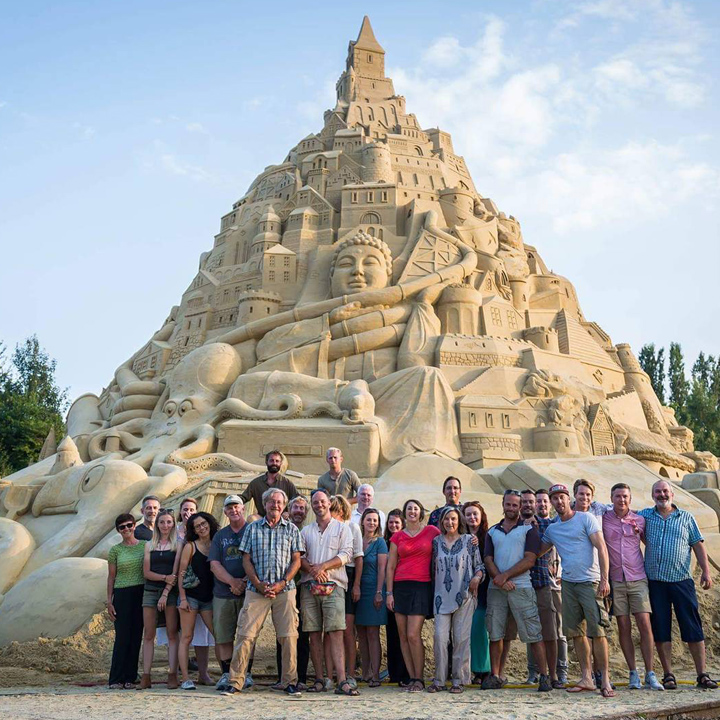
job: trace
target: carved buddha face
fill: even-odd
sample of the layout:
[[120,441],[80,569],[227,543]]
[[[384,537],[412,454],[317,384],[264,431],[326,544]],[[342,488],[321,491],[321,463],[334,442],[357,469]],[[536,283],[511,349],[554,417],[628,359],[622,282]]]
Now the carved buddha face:
[[386,260],[382,251],[367,245],[350,245],[341,251],[337,258],[331,281],[331,288],[333,297],[337,297],[386,287],[389,279]]

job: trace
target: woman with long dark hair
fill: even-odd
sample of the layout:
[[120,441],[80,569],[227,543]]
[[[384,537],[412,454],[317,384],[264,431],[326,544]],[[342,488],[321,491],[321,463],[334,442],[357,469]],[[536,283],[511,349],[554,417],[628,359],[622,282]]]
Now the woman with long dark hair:
[[196,618],[198,613],[210,632],[213,633],[212,616],[212,606],[214,577],[211,572],[208,555],[211,541],[218,529],[218,523],[210,513],[199,512],[187,519],[185,544],[183,548],[179,566],[178,608],[180,617],[181,633],[178,656],[183,679],[181,689],[194,691],[195,685],[188,677],[188,663],[189,647],[192,642]]
[[[473,674],[473,682],[479,683],[490,671],[489,640],[486,627],[485,619],[487,604],[487,595],[489,579],[486,574],[478,589],[477,596],[477,606],[473,615],[471,633],[471,670]],[[488,524],[487,515],[482,505],[477,501],[468,501],[463,506],[463,512],[468,531],[477,538],[479,550],[484,563],[485,536],[488,530]]]
[[392,536],[386,575],[386,602],[388,610],[395,611],[403,657],[410,676],[407,692],[420,692],[425,688],[424,675],[425,648],[422,639],[422,628],[426,619],[432,616],[432,588],[431,567],[433,539],[441,533],[436,527],[424,525],[425,509],[419,501],[412,499],[405,501],[403,511],[406,527]]

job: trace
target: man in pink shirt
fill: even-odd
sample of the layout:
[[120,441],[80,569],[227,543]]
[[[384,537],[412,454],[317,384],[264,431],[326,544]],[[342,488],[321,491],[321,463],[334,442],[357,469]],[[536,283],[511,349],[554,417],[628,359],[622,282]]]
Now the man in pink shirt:
[[644,539],[645,519],[630,509],[631,489],[627,484],[617,483],[611,489],[612,508],[602,516],[603,533],[609,556],[609,574],[612,591],[612,612],[617,620],[621,647],[629,669],[629,689],[639,689],[643,688],[636,668],[635,650],[632,638],[630,614],[634,615],[640,637],[642,654],[645,665],[645,689],[665,690],[653,671],[653,636],[650,620],[651,609],[641,544]]

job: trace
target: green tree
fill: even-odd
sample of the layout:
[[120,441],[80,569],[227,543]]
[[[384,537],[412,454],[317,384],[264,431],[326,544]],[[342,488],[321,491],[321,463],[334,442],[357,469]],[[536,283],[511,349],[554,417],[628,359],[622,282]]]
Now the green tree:
[[642,347],[638,357],[638,360],[643,370],[648,374],[653,388],[661,403],[665,405],[665,350],[661,347],[656,353],[654,343],[649,343]]
[[55,429],[56,437],[62,437],[64,430],[63,416],[68,406],[67,391],[59,388],[55,379],[56,362],[42,349],[36,336],[32,336],[16,347],[8,363],[4,346],[0,346],[0,476],[14,472],[36,461],[44,441],[51,429]]
[[687,402],[689,390],[689,384],[686,376],[684,359],[680,344],[671,342],[669,350],[668,376],[669,394],[669,404],[675,411],[678,422],[682,424],[687,424],[688,420],[687,411]]
[[720,395],[717,391],[720,387],[720,359],[716,359],[711,355],[707,356],[701,351],[692,369],[692,380],[687,402],[688,425],[693,430],[695,446],[700,450],[708,450],[720,456]]

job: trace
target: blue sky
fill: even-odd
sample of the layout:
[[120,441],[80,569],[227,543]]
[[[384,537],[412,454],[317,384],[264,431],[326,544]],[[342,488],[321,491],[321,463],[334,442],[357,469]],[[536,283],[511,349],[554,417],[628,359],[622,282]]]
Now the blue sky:
[[586,316],[600,324],[616,342],[681,342],[688,358],[702,350],[720,354],[718,271],[720,267],[719,30],[719,3],[652,0],[540,0],[533,2],[457,2],[440,7],[437,2],[365,2],[361,8],[342,3],[137,1],[12,3],[0,0],[0,339],[11,348],[33,332],[58,363],[58,381],[75,395],[102,390],[115,369],[157,329],[194,275],[200,253],[210,248],[221,217],[265,166],[281,161],[298,139],[321,128],[323,110],[334,105],[334,84],[343,67],[348,40],[356,38],[363,12],[369,14],[395,86],[425,128],[438,125],[453,134],[456,152],[465,156],[478,189],[521,221],[526,243],[536,246],[551,269],[573,280]]

